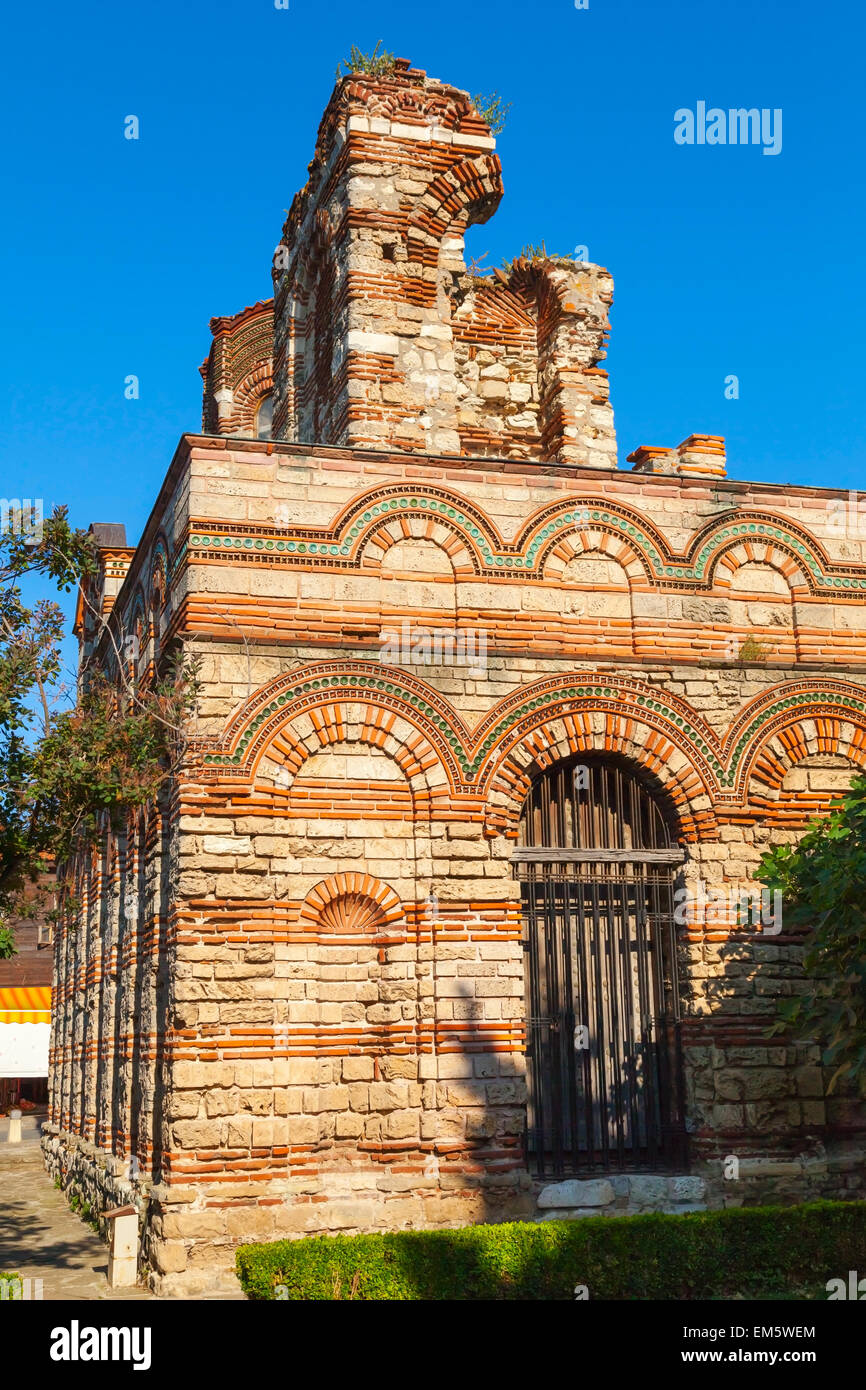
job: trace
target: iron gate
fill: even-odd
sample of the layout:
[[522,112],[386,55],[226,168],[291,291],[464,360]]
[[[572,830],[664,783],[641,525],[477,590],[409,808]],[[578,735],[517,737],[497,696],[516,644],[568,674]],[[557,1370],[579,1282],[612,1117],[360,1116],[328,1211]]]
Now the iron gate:
[[672,1166],[684,1160],[673,890],[677,865],[683,858],[656,795],[622,763],[571,760],[555,766],[536,780],[527,799],[515,861],[521,882],[526,959],[528,1084],[527,1147],[535,1167],[541,1174]]

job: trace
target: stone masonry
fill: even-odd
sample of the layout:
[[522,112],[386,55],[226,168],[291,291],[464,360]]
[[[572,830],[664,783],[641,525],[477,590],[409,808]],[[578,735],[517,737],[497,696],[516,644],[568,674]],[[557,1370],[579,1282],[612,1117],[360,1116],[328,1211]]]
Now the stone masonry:
[[[135,1201],[152,1285],[163,1292],[213,1288],[243,1240],[571,1214],[862,1194],[863,1116],[846,1097],[828,1099],[816,1052],[765,1034],[777,998],[801,987],[800,938],[788,928],[768,937],[705,918],[684,924],[679,939],[688,1162],[682,1172],[537,1180],[525,1155],[525,971],[519,887],[512,862],[522,805],[535,773],[574,753],[616,754],[653,779],[676,813],[685,886],[748,888],[766,846],[796,837],[866,763],[866,541],[843,492],[729,480],[723,439],[696,433],[676,447],[641,446],[619,467],[603,357],[613,281],[602,267],[521,257],[495,277],[466,273],[463,234],[495,211],[503,189],[492,135],[468,96],[399,61],[391,74],[338,81],[320,127],[307,185],[295,198],[274,256],[274,299],[213,322],[214,342],[204,368],[203,433],[183,435],[138,546],[127,547],[121,527],[95,528],[104,561],[76,620],[83,651],[112,659],[94,611],[108,616],[137,680],[147,683],[177,646],[199,655],[202,684],[185,772],[162,802],[66,869],[81,910],[57,929],[51,1118],[43,1145],[52,1171],[102,1205]],[[257,411],[272,392],[274,437],[256,438]],[[476,653],[469,663],[450,659],[455,635]],[[738,1156],[740,1181],[725,1181],[723,1160]]]

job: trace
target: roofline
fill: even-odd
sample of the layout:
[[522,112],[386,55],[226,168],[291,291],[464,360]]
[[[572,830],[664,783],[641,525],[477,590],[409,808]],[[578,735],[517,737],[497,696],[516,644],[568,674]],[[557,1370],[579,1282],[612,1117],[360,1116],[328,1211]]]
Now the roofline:
[[212,333],[215,337],[233,331],[245,321],[268,312],[273,312],[275,298],[271,297],[267,299],[258,301],[233,315],[227,316],[217,316],[210,319],[209,326]]
[[639,473],[628,469],[591,468],[548,461],[520,460],[365,449],[354,446],[320,445],[256,439],[238,436],[183,433],[180,438],[154,504],[137,545],[126,549],[132,556],[129,567],[115,599],[111,614],[119,612],[138,578],[139,552],[144,553],[161,521],[164,505],[193,449],[205,449],[215,452],[244,452],[300,458],[356,458],[360,464],[382,461],[412,467],[416,477],[428,467],[440,474],[445,469],[453,482],[455,473],[494,473],[500,476],[535,478],[554,477],[577,481],[609,482],[615,478],[625,483],[632,479],[637,489],[648,487],[692,489],[704,494],[733,496],[754,490],[787,496],[848,498],[852,489],[691,475]]

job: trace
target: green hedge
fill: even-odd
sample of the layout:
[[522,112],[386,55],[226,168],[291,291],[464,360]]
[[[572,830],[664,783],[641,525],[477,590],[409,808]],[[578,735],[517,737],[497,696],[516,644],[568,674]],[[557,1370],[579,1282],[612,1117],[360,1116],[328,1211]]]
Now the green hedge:
[[626,1300],[783,1296],[807,1288],[819,1298],[829,1278],[846,1278],[850,1269],[866,1270],[866,1202],[818,1202],[794,1207],[755,1207],[676,1215],[583,1218],[571,1221],[479,1225],[450,1230],[396,1232],[350,1236],[323,1236],[241,1247],[237,1253],[237,1273],[246,1294],[253,1299],[325,1300],[357,1298],[367,1300],[573,1300],[576,1285],[585,1285],[591,1300]]

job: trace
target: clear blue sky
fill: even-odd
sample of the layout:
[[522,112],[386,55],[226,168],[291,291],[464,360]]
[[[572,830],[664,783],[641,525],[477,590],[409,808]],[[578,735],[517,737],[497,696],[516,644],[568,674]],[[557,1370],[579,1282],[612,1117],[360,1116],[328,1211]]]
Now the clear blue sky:
[[[351,42],[370,50],[377,40],[435,76],[475,92],[496,89],[513,105],[500,145],[506,195],[494,220],[470,233],[469,250],[495,264],[531,241],[563,253],[580,244],[613,273],[616,287],[609,361],[621,460],[639,443],[673,445],[694,431],[725,435],[733,477],[866,488],[863,325],[866,318],[864,239],[864,16],[860,4],[769,0],[591,0],[587,11],[567,0],[416,5],[291,0],[287,12],[264,0],[60,4],[55,1],[7,11],[3,91],[5,214],[0,222],[3,330],[0,346],[4,425],[0,494],[68,502],[75,522],[122,521],[137,540],[182,431],[199,429],[201,386],[197,368],[208,350],[210,315],[231,313],[270,293],[269,262],[290,199],[304,181],[317,123]],[[679,147],[673,142],[674,111],[703,100],[710,106],[783,108],[783,149],[775,158],[754,147]],[[124,116],[140,117],[140,141],[123,139]],[[124,377],[140,377],[140,400],[124,400]],[[725,376],[740,379],[740,400],[724,399]]]

